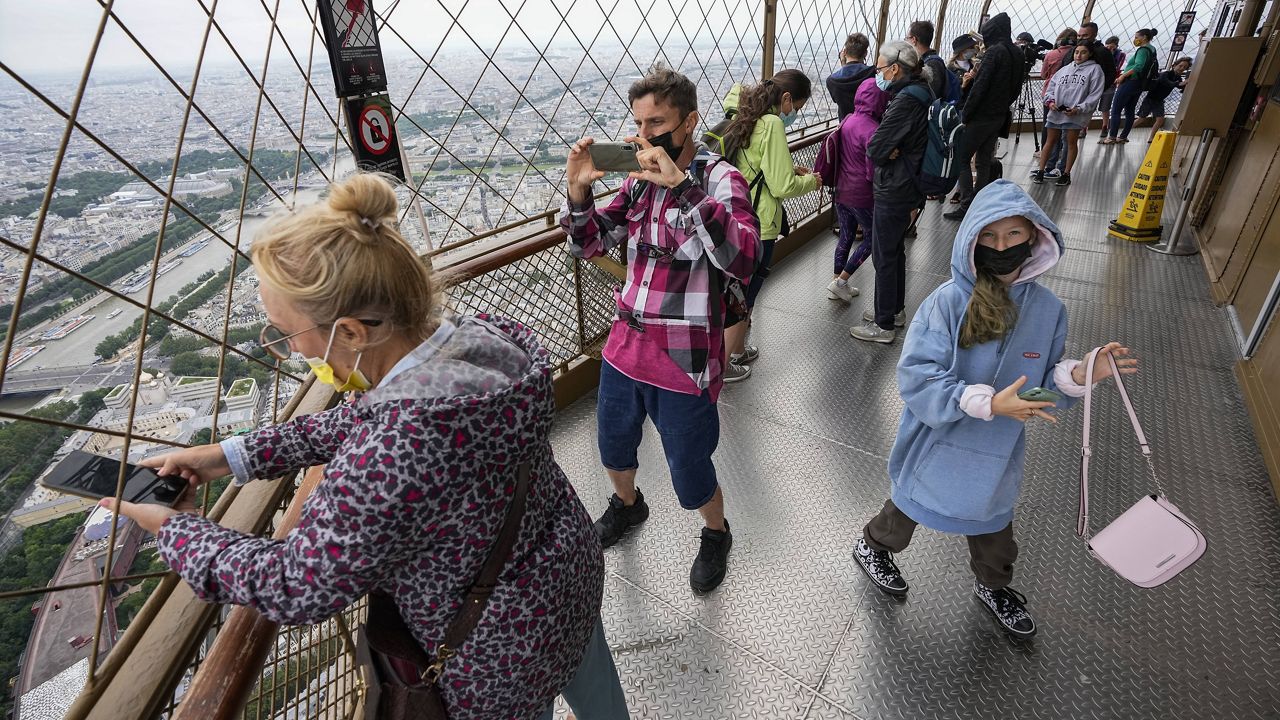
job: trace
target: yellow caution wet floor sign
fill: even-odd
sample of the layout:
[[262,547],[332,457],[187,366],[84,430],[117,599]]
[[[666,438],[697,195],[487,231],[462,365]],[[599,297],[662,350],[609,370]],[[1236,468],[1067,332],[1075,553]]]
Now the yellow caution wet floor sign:
[[1147,242],[1158,240],[1162,233],[1161,219],[1171,161],[1177,134],[1164,130],[1156,135],[1130,188],[1118,217],[1108,227],[1108,236],[1132,241]]

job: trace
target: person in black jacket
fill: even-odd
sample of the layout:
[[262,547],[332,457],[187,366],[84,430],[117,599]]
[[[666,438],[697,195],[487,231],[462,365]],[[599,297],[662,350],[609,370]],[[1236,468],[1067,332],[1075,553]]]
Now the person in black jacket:
[[1091,59],[1102,69],[1104,82],[1103,93],[1098,109],[1102,114],[1102,133],[1104,140],[1107,134],[1109,112],[1114,92],[1114,86],[1117,73],[1116,58],[1112,50],[1097,39],[1099,34],[1098,25],[1093,22],[1081,23],[1077,36],[1077,45],[1084,45],[1090,48],[1092,55]]
[[917,179],[928,141],[928,106],[902,90],[916,84],[932,102],[933,95],[921,73],[920,57],[910,45],[903,41],[892,41],[880,47],[875,83],[893,96],[876,131],[867,146],[867,155],[874,165],[873,187],[874,203],[872,235],[872,258],[876,276],[874,312],[863,314],[865,324],[851,328],[850,333],[856,339],[888,344],[896,338],[895,327],[905,326],[905,264],[904,237],[911,220],[911,213],[924,199],[918,187]]
[[[976,159],[976,177],[973,189],[974,195],[991,181],[991,167],[999,137],[1006,133],[1011,120],[1010,107],[1019,97],[1026,70],[1024,55],[1013,45],[1009,15],[1000,12],[981,27],[985,51],[982,62],[960,108],[961,115],[966,127],[966,138],[960,156],[965,164]],[[961,199],[960,207],[943,215],[948,219],[958,220],[964,218],[973,194]]]
[[856,93],[862,82],[873,77],[876,69],[864,63],[870,44],[868,39],[863,33],[853,33],[848,36],[839,54],[841,66],[827,78],[826,85],[838,111],[838,115],[841,121],[854,110]]
[[922,73],[936,97],[945,98],[949,83],[947,77],[947,70],[945,62],[939,54],[931,48],[935,33],[933,23],[927,20],[918,20],[911,23],[906,36],[904,40],[910,44],[921,60]]

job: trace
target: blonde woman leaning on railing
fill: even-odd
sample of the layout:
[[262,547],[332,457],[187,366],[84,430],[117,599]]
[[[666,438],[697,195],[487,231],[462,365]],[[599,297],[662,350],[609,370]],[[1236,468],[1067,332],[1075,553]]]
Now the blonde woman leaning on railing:
[[359,175],[332,187],[327,203],[310,206],[272,225],[253,245],[252,258],[261,281],[260,297],[268,319],[261,344],[280,360],[298,352],[312,366],[319,380],[361,395],[354,402],[212,445],[181,450],[143,462],[165,475],[182,475],[192,487],[232,472],[238,483],[325,463],[325,479],[306,501],[298,527],[281,540],[252,537],[223,527],[192,513],[193,507],[122,504],[120,511],[157,537],[161,557],[207,602],[249,605],[277,623],[318,624],[369,592],[389,596],[418,644],[433,658],[496,540],[517,490],[518,467],[529,465],[528,488],[512,549],[479,621],[443,668],[438,684],[449,718],[549,718],[551,702],[563,688],[581,720],[626,718],[625,704],[599,619],[603,580],[603,555],[584,508],[552,455],[549,437],[553,408],[550,361],[531,330],[504,318],[442,316],[431,274],[396,229],[396,200],[390,186],[377,176]]

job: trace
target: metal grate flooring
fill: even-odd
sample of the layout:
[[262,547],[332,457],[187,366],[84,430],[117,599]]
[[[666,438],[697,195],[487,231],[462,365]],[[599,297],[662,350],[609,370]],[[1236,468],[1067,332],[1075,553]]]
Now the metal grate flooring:
[[[849,306],[826,299],[834,237],[815,239],[775,269],[761,297],[753,338],[762,351],[751,378],[721,394],[722,437],[715,457],[735,537],[727,581],[711,597],[694,597],[686,582],[700,527],[698,515],[679,509],[652,425],[641,448],[640,484],[653,510],[650,521],[608,552],[604,620],[634,718],[1195,718],[1280,718],[1280,517],[1231,367],[1237,356],[1226,312],[1212,305],[1199,258],[1165,257],[1104,235],[1146,147],[1143,142],[1103,149],[1089,137],[1070,187],[1030,186],[1031,139],[1001,145],[1008,177],[1027,185],[1067,234],[1068,253],[1044,282],[1064,300],[1070,312],[1069,357],[1114,337],[1139,351],[1144,370],[1128,383],[1172,499],[1200,525],[1210,541],[1205,558],[1169,584],[1149,591],[1132,587],[1092,560],[1074,536],[1081,410],[1078,405],[1055,427],[1031,425],[1028,447],[1028,475],[1014,524],[1021,550],[1014,586],[1026,593],[1041,630],[1033,641],[1010,641],[974,599],[964,540],[922,529],[898,561],[912,588],[904,602],[872,589],[849,557],[852,542],[889,493],[885,464],[902,410],[893,373],[902,340],[891,346],[861,344],[846,333],[869,305],[874,275],[869,261],[852,280],[865,292]],[[1114,518],[1146,490],[1144,467],[1112,392],[1096,408],[1094,518]],[[595,516],[611,491],[596,451],[594,394],[559,414],[554,441],[558,458]],[[950,247],[958,224],[940,218],[946,206],[930,202],[908,251],[908,312],[949,275]]]

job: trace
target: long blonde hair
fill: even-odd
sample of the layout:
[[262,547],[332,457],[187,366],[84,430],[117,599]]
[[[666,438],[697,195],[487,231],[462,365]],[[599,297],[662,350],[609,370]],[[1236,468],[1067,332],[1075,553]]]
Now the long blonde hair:
[[[1009,294],[1008,285],[996,276],[982,269],[976,269],[975,283],[960,330],[959,346],[966,349],[987,342],[1003,338],[1016,324],[1018,317],[1018,307]],[[1038,229],[1031,220],[1022,217],[1025,227],[1029,232],[1033,250],[1039,239]]]
[[438,323],[439,294],[430,270],[400,233],[397,226],[397,199],[388,180],[378,175],[358,174],[330,187],[327,202],[316,203],[273,222],[255,238],[250,256],[261,280],[280,293],[317,324],[328,324],[343,317],[383,321],[388,332],[399,331],[418,343],[430,336]]

